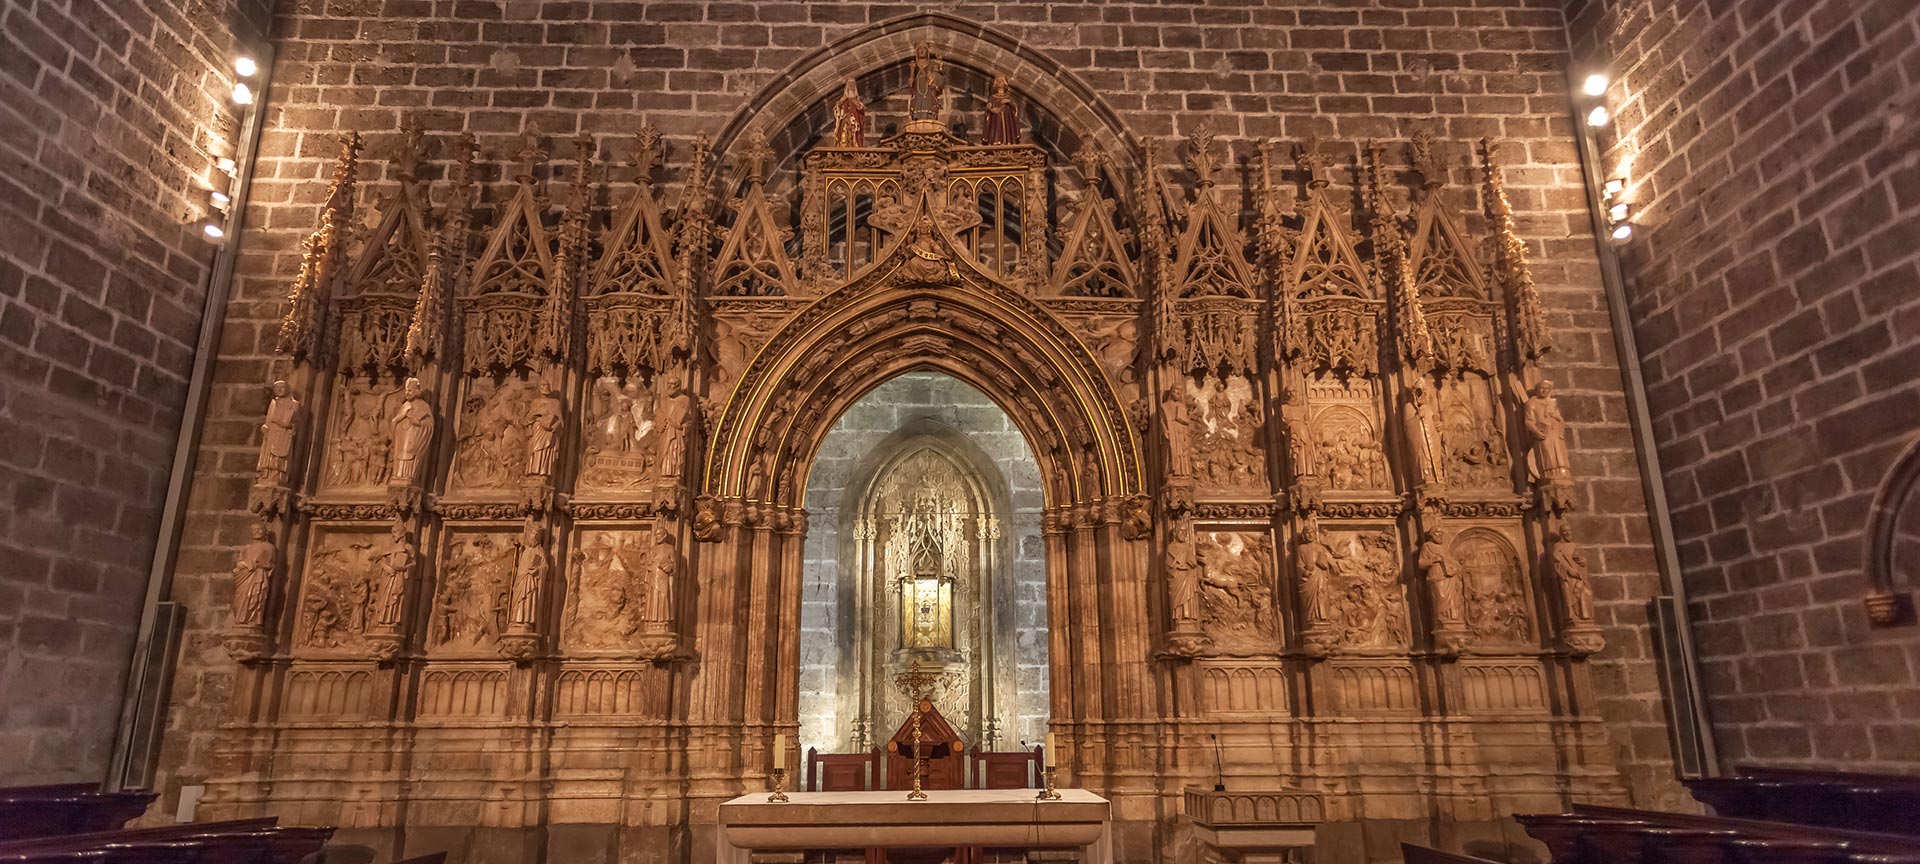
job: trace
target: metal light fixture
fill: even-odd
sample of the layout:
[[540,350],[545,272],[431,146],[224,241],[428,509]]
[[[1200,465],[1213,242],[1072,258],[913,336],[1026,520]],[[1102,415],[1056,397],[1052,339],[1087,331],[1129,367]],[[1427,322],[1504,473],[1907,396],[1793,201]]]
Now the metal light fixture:
[[212,206],[216,209],[224,213],[231,207],[231,197],[225,192],[215,190],[210,192],[209,199]]
[[234,63],[234,67],[237,74],[242,77],[251,77],[257,73],[258,69],[256,61],[251,56],[243,55],[236,58]]
[[233,87],[232,94],[232,101],[237,105],[245,106],[254,103],[254,94],[251,87],[244,82],[236,82]]
[[202,228],[203,234],[211,240],[219,241],[225,237],[226,233],[224,229],[217,223],[210,221],[205,223]]
[[1608,76],[1601,73],[1595,73],[1587,76],[1583,83],[1583,90],[1587,96],[1599,97],[1605,94],[1610,84]]
[[1605,105],[1595,105],[1586,116],[1587,125],[1594,127],[1604,127],[1612,120],[1610,113]]

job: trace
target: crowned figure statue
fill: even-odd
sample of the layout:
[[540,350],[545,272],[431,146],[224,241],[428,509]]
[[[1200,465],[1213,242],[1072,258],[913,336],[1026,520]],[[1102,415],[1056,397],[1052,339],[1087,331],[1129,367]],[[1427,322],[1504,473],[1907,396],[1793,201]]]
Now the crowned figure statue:
[[1018,105],[1013,99],[1007,78],[1003,75],[996,75],[993,80],[989,100],[984,112],[983,133],[983,143],[989,145],[1004,145],[1020,143],[1021,134]]
[[916,45],[909,76],[909,120],[905,131],[916,133],[936,133],[946,131],[946,126],[942,119],[945,79],[944,63],[932,55],[930,42],[921,42]]

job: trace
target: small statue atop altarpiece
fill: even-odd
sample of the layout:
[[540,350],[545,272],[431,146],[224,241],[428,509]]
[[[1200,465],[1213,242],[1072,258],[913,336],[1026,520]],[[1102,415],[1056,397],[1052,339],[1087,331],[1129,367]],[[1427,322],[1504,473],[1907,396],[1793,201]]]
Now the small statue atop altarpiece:
[[1007,145],[1020,143],[1021,133],[1018,106],[1011,94],[1007,78],[1003,75],[995,75],[990,95],[983,117],[983,143],[989,145]]
[[909,75],[909,121],[905,130],[910,133],[937,133],[947,131],[941,117],[944,107],[945,71],[943,62],[933,55],[930,43],[924,41],[917,44]]
[[857,91],[854,79],[848,76],[843,83],[842,95],[833,105],[834,123],[834,147],[865,147],[866,108]]

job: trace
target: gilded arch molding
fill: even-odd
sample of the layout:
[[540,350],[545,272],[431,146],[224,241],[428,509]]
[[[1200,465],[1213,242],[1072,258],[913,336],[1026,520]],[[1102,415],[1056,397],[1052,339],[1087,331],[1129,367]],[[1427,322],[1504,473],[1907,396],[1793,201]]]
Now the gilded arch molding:
[[1092,352],[1063,323],[1036,302],[980,273],[939,239],[946,269],[930,278],[921,266],[928,261],[902,241],[862,275],[793,316],[752,358],[710,427],[702,493],[717,498],[796,506],[816,447],[839,414],[874,386],[906,371],[940,370],[975,387],[1002,407],[1027,439],[1042,472],[1048,507],[1130,497],[1144,490],[1139,436]]
[[728,154],[752,129],[764,133],[769,141],[779,142],[781,133],[812,108],[839,95],[843,77],[860,77],[911,58],[915,43],[929,42],[944,61],[978,70],[990,78],[995,73],[1008,75],[1023,97],[1058,119],[1064,131],[1096,145],[1111,173],[1122,204],[1132,206],[1132,193],[1143,171],[1140,145],[1118,114],[1095,89],[1051,57],[992,27],[941,11],[923,11],[872,24],[805,55],[767,83],[734,114],[714,138],[713,153]]

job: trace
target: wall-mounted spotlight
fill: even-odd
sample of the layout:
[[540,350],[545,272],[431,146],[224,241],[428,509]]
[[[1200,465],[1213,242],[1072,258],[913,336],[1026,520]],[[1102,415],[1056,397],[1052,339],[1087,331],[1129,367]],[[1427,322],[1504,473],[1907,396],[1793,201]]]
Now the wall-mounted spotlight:
[[250,56],[242,55],[235,59],[234,67],[237,75],[241,77],[251,77],[258,72],[258,67],[256,61]]
[[1623,178],[1609,178],[1603,185],[1603,207],[1608,225],[1609,236],[1616,242],[1623,242],[1629,239],[1633,232],[1633,226],[1631,222],[1632,204],[1618,199],[1625,192],[1626,182]]
[[232,94],[232,101],[237,105],[245,106],[253,103],[255,98],[252,88],[244,82],[236,82],[233,87]]
[[202,225],[202,233],[209,239],[215,241],[220,241],[225,237],[226,233],[224,229],[219,224],[209,221]]
[[1594,127],[1605,127],[1611,120],[1611,114],[1605,105],[1595,105],[1588,113],[1586,117],[1587,125]]
[[217,170],[231,178],[236,174],[237,166],[234,160],[229,157],[219,157],[216,161],[216,166]]
[[223,213],[227,211],[231,205],[231,198],[227,193],[216,190],[210,192],[209,199],[211,206],[215,209]]
[[1582,89],[1587,96],[1598,97],[1605,95],[1610,82],[1608,76],[1600,73],[1595,73],[1587,76],[1584,80]]

